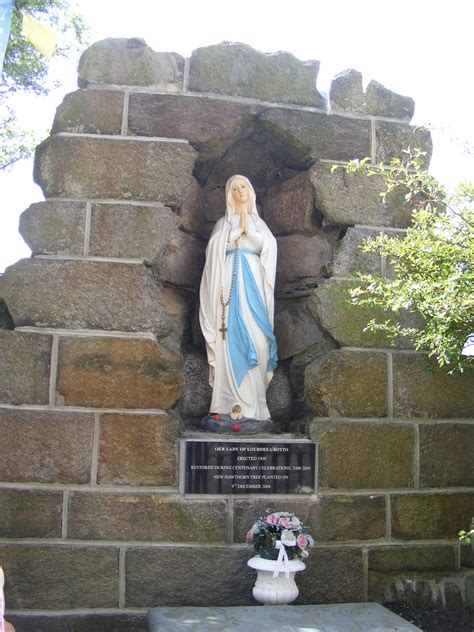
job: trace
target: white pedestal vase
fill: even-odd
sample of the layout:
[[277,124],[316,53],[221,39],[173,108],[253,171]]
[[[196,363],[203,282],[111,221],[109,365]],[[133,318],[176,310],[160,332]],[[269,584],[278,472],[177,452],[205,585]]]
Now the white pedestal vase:
[[305,564],[299,560],[272,560],[264,559],[257,555],[247,562],[248,566],[257,570],[258,575],[253,590],[253,596],[259,602],[265,605],[289,604],[297,598],[299,591],[294,578],[296,573],[306,568]]

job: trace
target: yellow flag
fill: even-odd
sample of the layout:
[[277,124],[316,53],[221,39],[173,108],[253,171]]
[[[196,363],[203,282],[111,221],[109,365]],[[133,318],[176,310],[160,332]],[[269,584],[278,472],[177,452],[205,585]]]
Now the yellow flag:
[[57,39],[57,33],[52,28],[47,25],[43,24],[34,18],[24,13],[23,12],[22,29],[23,33],[30,43],[46,57],[50,58],[53,54],[56,47]]

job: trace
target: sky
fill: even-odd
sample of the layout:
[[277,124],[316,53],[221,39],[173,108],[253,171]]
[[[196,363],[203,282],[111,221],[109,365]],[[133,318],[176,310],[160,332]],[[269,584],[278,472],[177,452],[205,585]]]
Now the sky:
[[[413,123],[432,126],[434,152],[430,172],[450,188],[460,179],[474,179],[474,158],[463,150],[463,143],[469,143],[474,154],[474,118],[472,114],[473,85],[472,78],[472,27],[474,16],[474,4],[469,0],[454,0],[436,3],[431,0],[398,0],[391,2],[380,0],[290,0],[242,0],[232,3],[213,0],[133,0],[79,0],[75,3],[90,28],[89,43],[108,37],[142,37],[155,51],[174,51],[188,58],[195,48],[230,41],[243,42],[263,52],[289,51],[302,60],[318,59],[321,63],[318,81],[318,90],[327,92],[334,75],[349,67],[363,72],[365,86],[373,78],[390,89],[415,99],[416,107]],[[0,272],[19,259],[31,255],[18,232],[19,215],[32,203],[44,199],[41,190],[32,180],[33,159],[21,161],[9,172],[0,172]],[[52,74],[64,84],[46,98],[36,97],[20,100],[18,111],[25,125],[41,130],[45,138],[53,121],[55,110],[67,93],[76,90],[78,54],[66,62],[52,64]]]

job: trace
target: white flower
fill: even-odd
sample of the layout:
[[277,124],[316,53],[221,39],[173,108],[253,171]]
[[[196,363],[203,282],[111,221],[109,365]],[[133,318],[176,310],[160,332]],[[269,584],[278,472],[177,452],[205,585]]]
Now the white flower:
[[284,529],[281,533],[281,540],[285,547],[286,546],[292,546],[296,545],[296,538],[293,532],[287,529]]
[[293,516],[291,520],[293,525],[293,527],[299,527],[301,525],[301,521],[295,516]]
[[309,556],[309,552],[306,550],[302,550],[300,554],[303,559],[308,557]]

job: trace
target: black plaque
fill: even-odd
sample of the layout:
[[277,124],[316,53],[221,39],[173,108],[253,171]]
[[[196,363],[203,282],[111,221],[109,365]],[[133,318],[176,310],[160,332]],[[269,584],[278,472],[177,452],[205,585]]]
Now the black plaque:
[[187,439],[183,441],[181,455],[185,467],[180,470],[183,481],[181,491],[187,494],[315,494],[315,443],[308,441],[224,441]]

